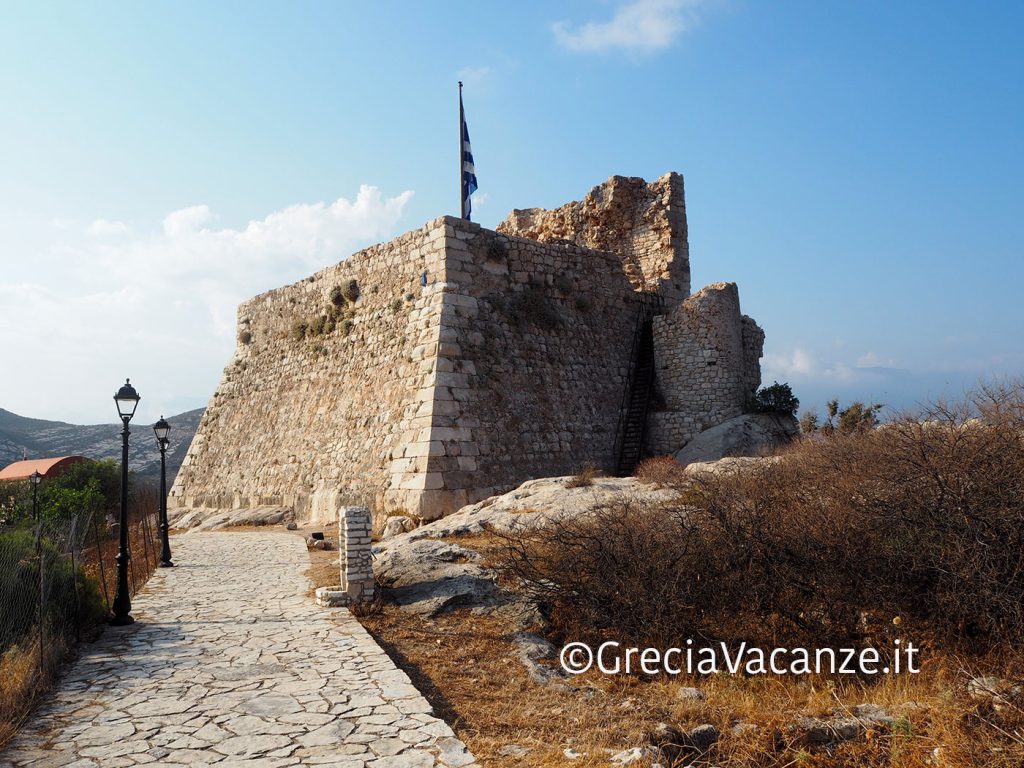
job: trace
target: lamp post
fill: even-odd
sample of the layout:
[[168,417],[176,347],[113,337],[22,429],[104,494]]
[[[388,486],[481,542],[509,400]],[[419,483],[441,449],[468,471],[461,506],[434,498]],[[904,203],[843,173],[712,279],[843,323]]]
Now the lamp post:
[[165,456],[169,441],[168,436],[172,426],[161,415],[160,419],[152,426],[159,446],[161,462],[159,517],[159,525],[162,542],[162,549],[160,567],[173,567],[169,542],[167,508],[166,469]]
[[117,626],[130,625],[135,619],[130,615],[131,605],[128,582],[128,566],[130,558],[128,532],[128,479],[129,423],[135,412],[140,397],[127,378],[125,383],[114,396],[119,416],[123,422],[122,437],[121,499],[119,522],[119,550],[116,558],[117,570],[117,581],[116,592],[113,604],[113,616],[110,620],[111,624]]
[[42,475],[36,470],[30,476],[30,480],[33,492],[32,505],[32,511],[33,519],[37,524],[39,520],[38,499],[38,487],[42,479]]

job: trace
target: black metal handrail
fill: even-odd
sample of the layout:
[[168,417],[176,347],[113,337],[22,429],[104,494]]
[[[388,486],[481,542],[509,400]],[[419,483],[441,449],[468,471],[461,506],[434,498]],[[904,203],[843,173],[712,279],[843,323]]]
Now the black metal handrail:
[[637,371],[638,359],[642,334],[645,324],[658,314],[664,305],[664,297],[658,294],[648,293],[642,293],[634,326],[632,343],[623,394],[620,404],[619,412],[613,446],[613,472],[617,474],[620,467],[625,436],[625,422],[628,416],[633,387]]

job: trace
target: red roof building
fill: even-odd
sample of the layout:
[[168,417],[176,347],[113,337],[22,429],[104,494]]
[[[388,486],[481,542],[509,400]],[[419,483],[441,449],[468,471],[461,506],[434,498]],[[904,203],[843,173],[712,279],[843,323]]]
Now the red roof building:
[[85,460],[84,456],[66,456],[60,457],[17,461],[0,470],[0,481],[8,481],[27,480],[36,470],[45,478],[61,474],[70,466]]

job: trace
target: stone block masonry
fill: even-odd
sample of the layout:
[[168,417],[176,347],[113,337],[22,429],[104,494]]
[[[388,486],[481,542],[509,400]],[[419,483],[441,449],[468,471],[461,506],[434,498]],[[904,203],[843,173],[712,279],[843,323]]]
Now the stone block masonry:
[[318,588],[315,595],[319,605],[332,607],[349,606],[373,600],[376,592],[373,570],[373,559],[371,547],[372,517],[368,507],[345,507],[339,513],[338,525],[339,533],[339,545],[340,585]]
[[297,516],[332,522],[343,505],[374,505],[387,485],[390,459],[416,434],[430,426],[430,416],[416,415],[424,393],[432,390],[445,271],[445,231],[440,219],[387,243],[367,249],[300,282],[255,297],[238,307],[238,345],[208,406],[170,494],[171,506],[229,508],[280,505],[294,507]]
[[704,288],[667,314],[654,318],[653,326],[657,388],[664,406],[648,414],[647,451],[653,455],[673,453],[702,431],[748,411],[760,380],[760,364],[764,333],[751,318],[741,314],[738,289],[735,283],[716,283]]
[[366,507],[346,507],[339,513],[339,535],[341,575],[341,587],[352,603],[372,601],[375,593],[375,587],[372,564],[371,539],[372,520],[370,510]]
[[713,286],[689,299],[690,279],[682,176],[670,173],[649,184],[636,178],[613,177],[582,200],[552,211],[515,211],[495,232],[453,217],[440,217],[389,242],[368,248],[299,282],[256,296],[238,308],[238,346],[208,407],[170,494],[171,506],[218,509],[279,505],[293,508],[300,518],[330,523],[344,507],[365,506],[379,512],[404,511],[430,520],[532,478],[573,473],[589,462],[609,470],[615,464],[615,440],[638,316],[654,311],[668,314],[655,320],[656,354],[666,409],[652,419],[650,450],[660,453],[678,449],[697,432],[743,410],[759,375],[761,329],[740,314],[736,290]]

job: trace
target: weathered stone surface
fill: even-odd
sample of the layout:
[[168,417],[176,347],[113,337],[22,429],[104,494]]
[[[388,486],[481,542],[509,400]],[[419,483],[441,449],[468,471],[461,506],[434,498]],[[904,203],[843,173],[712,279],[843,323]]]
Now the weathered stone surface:
[[635,747],[618,752],[612,755],[610,759],[611,765],[628,766],[637,765],[649,761],[658,757],[658,750],[648,747]]
[[84,646],[82,656],[67,672],[52,698],[0,755],[0,765],[21,767],[166,765],[269,766],[276,768],[310,765],[440,768],[476,764],[446,723],[432,716],[429,704],[347,610],[318,610],[306,596],[308,557],[299,537],[281,532],[235,533],[195,533],[174,538],[175,569],[158,570],[134,603],[135,625],[107,629],[97,642]]
[[401,606],[413,612],[434,616],[457,607],[473,607],[496,604],[500,598],[493,574],[475,563],[481,559],[479,554],[456,544],[427,539],[420,539],[388,550],[379,555],[374,565],[377,580],[389,587],[389,596]]
[[566,674],[559,665],[541,664],[542,661],[550,661],[557,658],[558,650],[552,643],[534,633],[526,632],[518,632],[512,637],[517,656],[526,668],[532,679],[539,684],[547,684],[564,678]]
[[757,456],[768,454],[791,441],[799,432],[795,418],[787,415],[762,413],[737,416],[699,433],[674,455],[676,460],[685,465],[696,462],[716,461],[724,457]]
[[798,719],[795,723],[795,729],[809,745],[824,746],[856,739],[864,735],[869,728],[887,727],[892,725],[894,719],[883,707],[873,704],[860,704],[849,710],[838,710],[829,718],[816,718],[806,717]]
[[416,528],[416,522],[411,518],[404,515],[394,515],[388,517],[384,525],[381,537],[384,540],[391,538],[402,533],[406,533]]
[[676,693],[678,699],[690,701],[702,701],[706,699],[706,696],[704,692],[698,688],[692,687],[680,687]]
[[294,525],[294,512],[290,507],[272,506],[262,506],[253,508],[241,508],[228,510],[200,508],[182,508],[168,509],[168,521],[173,528],[185,529],[194,528],[198,530],[220,530],[236,526],[258,526],[284,524]]

